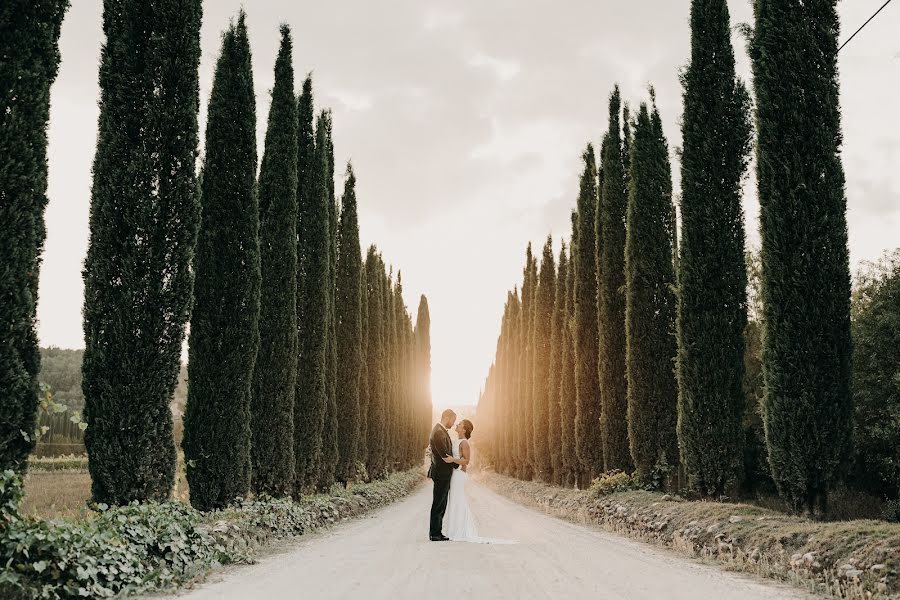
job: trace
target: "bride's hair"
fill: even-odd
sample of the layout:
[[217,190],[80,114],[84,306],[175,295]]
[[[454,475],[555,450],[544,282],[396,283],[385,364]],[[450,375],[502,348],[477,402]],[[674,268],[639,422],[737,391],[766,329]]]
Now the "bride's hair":
[[474,428],[472,422],[467,419],[463,419],[460,424],[463,428],[465,433],[465,438],[468,439],[471,437],[472,432]]

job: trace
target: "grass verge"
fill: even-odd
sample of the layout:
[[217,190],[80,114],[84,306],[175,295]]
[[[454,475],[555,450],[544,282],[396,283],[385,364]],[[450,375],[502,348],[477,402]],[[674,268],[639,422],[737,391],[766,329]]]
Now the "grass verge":
[[513,500],[570,521],[600,526],[609,531],[661,545],[690,556],[713,560],[732,570],[747,572],[794,583],[814,592],[852,600],[875,598],[900,598],[900,524],[869,520],[822,523],[745,504],[687,501],[659,493],[643,491],[618,491],[607,495],[561,488],[535,482],[526,482],[492,473],[482,473],[478,480],[491,489]]
[[223,564],[252,562],[260,547],[276,540],[300,536],[387,505],[415,490],[424,480],[422,469],[417,468],[366,484],[358,484],[347,490],[335,486],[330,493],[304,497],[297,501],[262,498],[246,501],[224,510],[200,513],[183,502],[147,503],[100,509],[81,519],[44,520],[22,514],[19,507],[23,493],[21,481],[9,471],[0,475],[0,594],[4,600],[39,598],[101,598],[154,591],[166,591],[203,576],[212,569]]

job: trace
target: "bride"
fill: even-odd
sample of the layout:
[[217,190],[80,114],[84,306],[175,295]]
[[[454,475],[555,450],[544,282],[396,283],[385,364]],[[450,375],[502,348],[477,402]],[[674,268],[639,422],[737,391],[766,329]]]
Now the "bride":
[[472,452],[469,442],[473,429],[473,423],[467,419],[463,419],[456,427],[457,438],[452,443],[452,456],[446,456],[443,460],[449,464],[459,464],[459,468],[454,470],[451,477],[445,529],[447,537],[452,541],[477,541],[478,537],[473,515],[469,507],[468,500],[465,493],[465,487],[468,477],[467,471],[471,462]]
[[468,500],[465,489],[468,478],[468,469],[473,463],[473,449],[469,441],[473,430],[473,423],[467,419],[463,419],[456,427],[457,439],[452,442],[452,456],[443,457],[445,462],[459,464],[459,468],[454,470],[451,476],[449,496],[444,529],[448,538],[452,541],[456,541],[487,544],[512,544],[514,541],[479,537],[476,526],[474,516],[469,506]]

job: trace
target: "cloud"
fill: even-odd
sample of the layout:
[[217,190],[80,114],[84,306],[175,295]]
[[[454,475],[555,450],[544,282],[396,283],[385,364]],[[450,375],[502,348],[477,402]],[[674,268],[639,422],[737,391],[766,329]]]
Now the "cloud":
[[494,74],[499,79],[504,82],[508,81],[518,75],[521,70],[521,66],[516,61],[499,59],[482,53],[477,53],[469,59],[469,64],[474,67],[481,68],[486,68]]

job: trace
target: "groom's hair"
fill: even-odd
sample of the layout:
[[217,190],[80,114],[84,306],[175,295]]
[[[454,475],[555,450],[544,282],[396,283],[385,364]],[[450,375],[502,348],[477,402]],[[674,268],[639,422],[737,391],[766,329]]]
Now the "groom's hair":
[[444,410],[441,416],[441,421],[442,421],[450,417],[456,418],[456,414],[453,410],[449,409],[445,409],[447,410]]

